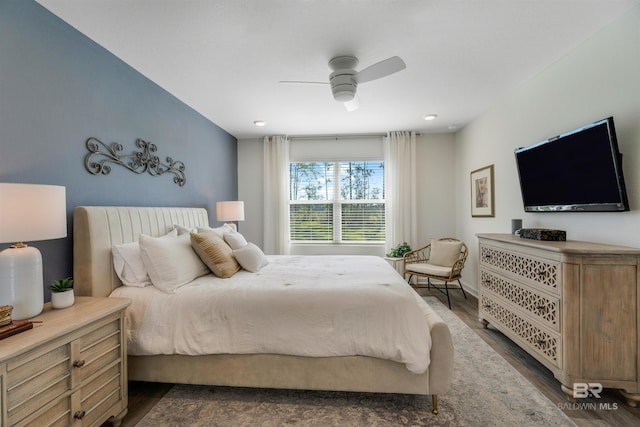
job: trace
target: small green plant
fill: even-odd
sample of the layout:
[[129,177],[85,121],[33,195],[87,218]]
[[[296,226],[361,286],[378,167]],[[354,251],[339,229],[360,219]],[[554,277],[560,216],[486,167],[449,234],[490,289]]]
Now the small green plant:
[[386,255],[387,257],[396,258],[402,258],[405,253],[411,251],[411,249],[408,243],[404,242],[396,246],[387,254]]
[[51,284],[49,286],[50,291],[56,293],[64,292],[68,290],[73,288],[73,280],[70,276],[68,278],[56,280]]

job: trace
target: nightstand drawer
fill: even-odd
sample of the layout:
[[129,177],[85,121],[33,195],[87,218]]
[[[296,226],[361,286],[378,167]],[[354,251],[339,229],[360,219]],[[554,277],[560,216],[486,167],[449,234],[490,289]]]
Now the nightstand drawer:
[[55,405],[27,421],[25,425],[32,427],[68,427],[71,423],[71,403],[70,396],[66,396],[58,400]]
[[33,413],[42,406],[41,402],[54,400],[71,389],[70,380],[70,356],[69,345],[63,345],[48,351],[35,350],[16,360],[7,363],[7,400],[8,418],[11,424],[19,421]]
[[86,386],[82,387],[80,391],[81,409],[84,413],[82,419],[82,425],[92,425],[98,420],[102,420],[106,411],[107,411],[122,398],[123,393],[121,379],[120,364],[116,363],[111,367]]
[[121,358],[120,335],[120,320],[116,319],[78,339],[79,353],[77,360],[74,360],[74,365],[79,371],[79,381],[81,383],[105,367]]

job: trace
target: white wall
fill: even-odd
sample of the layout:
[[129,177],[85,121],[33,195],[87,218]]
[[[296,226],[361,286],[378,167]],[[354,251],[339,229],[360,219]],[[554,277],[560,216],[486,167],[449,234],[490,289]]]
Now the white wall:
[[[455,191],[456,187],[454,134],[426,134],[417,137],[416,152],[418,168],[417,174],[418,186],[418,228],[419,244],[426,244],[431,237],[455,236]],[[238,140],[238,198],[245,201],[245,220],[239,224],[239,231],[250,241],[263,247],[263,219],[262,215],[263,197],[262,179],[263,169],[263,149],[261,140],[257,139]],[[321,254],[350,253],[381,255],[385,252],[382,247],[346,246],[338,248],[333,244],[314,247],[297,247],[295,253],[304,254]]]
[[[590,241],[640,247],[640,122],[640,8],[636,8],[616,22],[604,29],[564,58],[510,95],[456,134],[456,231],[470,246],[470,260],[462,276],[467,286],[477,290],[477,233],[496,232],[510,232],[510,219],[522,218],[524,227],[542,227],[566,230],[568,239]],[[524,213],[513,152],[515,148],[532,144],[580,126],[613,115],[620,149],[623,154],[623,168],[631,210],[623,213]],[[495,165],[495,190],[496,218],[470,218],[469,172],[490,164]]]
[[427,134],[417,137],[416,149],[417,162],[418,236],[418,245],[423,246],[429,243],[431,238],[450,237],[457,237],[455,223],[456,201],[455,193],[457,176],[456,171],[454,134]]
[[263,161],[263,147],[262,140],[258,139],[246,139],[244,140],[238,140],[237,148],[238,162],[238,200],[243,200],[245,204],[245,221],[238,223],[238,229],[249,242],[253,242],[260,247],[264,247],[263,242],[263,175],[264,166]]

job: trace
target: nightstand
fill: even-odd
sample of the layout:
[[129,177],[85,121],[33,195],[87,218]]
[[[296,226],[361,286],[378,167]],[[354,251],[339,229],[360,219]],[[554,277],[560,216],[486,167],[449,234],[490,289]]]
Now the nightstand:
[[[403,257],[391,257],[385,256],[384,259],[388,261],[395,270],[399,272],[399,274],[403,275],[402,266]],[[398,264],[400,265],[400,269],[399,270]]]
[[126,359],[126,340],[124,334],[124,311],[130,303],[129,299],[102,297],[76,297],[75,305],[55,311],[48,302],[42,314],[30,320],[43,322],[34,324],[34,328],[0,341],[0,411],[3,427],[16,424],[25,425],[46,420],[47,425],[81,426],[98,425],[110,420],[119,425],[127,411],[128,401]]

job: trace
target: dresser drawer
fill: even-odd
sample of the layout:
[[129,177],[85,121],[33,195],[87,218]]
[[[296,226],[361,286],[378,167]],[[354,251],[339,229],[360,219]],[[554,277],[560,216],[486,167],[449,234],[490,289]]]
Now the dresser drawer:
[[545,294],[520,283],[512,279],[508,279],[487,269],[481,268],[480,292],[483,293],[489,292],[506,300],[512,305],[518,306],[534,319],[556,332],[560,332],[560,301],[559,297],[549,296]]
[[560,367],[561,347],[561,342],[560,335],[548,329],[538,325],[516,312],[512,311],[512,307],[506,307],[498,298],[493,298],[491,294],[481,294],[479,302],[480,305],[481,317],[492,321],[504,333],[515,341],[520,343],[532,350],[532,354],[549,362],[556,367]]
[[511,277],[516,277],[521,280],[530,282],[550,292],[559,293],[559,284],[561,280],[561,266],[560,262],[538,257],[484,244],[480,244],[480,265],[495,269]]

